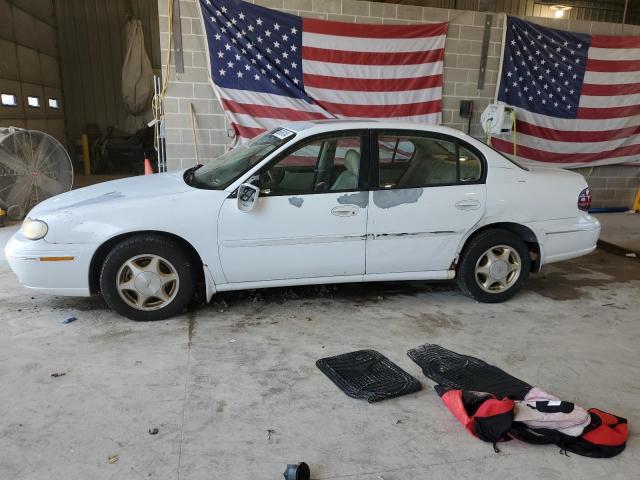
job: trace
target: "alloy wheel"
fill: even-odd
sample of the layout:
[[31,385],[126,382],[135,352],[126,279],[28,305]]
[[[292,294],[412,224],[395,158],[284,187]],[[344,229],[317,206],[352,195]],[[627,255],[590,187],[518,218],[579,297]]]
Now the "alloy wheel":
[[522,263],[519,253],[512,247],[505,245],[498,245],[490,248],[481,255],[476,263],[475,270],[475,278],[479,287],[486,292],[491,293],[499,293],[507,290],[516,283],[520,275],[522,267]]
[[138,310],[145,311],[157,310],[165,307],[175,299],[179,288],[179,276],[174,266],[167,260],[161,256],[150,254],[143,254],[131,258],[122,264],[116,276],[116,288],[121,298],[130,306]]

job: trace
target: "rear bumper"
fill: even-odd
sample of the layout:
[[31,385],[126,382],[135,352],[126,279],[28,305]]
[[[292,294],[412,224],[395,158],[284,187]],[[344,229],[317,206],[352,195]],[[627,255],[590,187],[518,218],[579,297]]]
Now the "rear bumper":
[[10,267],[17,276],[20,283],[26,287],[43,293],[67,296],[90,296],[89,279],[89,266],[96,246],[88,244],[52,244],[43,240],[33,241],[25,239],[19,231],[10,239],[5,248],[5,254]]
[[546,264],[566,260],[587,254],[595,250],[601,229],[600,223],[595,217],[585,214],[573,219],[547,221],[536,224],[534,228],[538,234],[538,238],[542,240],[541,250],[542,256],[542,264]]

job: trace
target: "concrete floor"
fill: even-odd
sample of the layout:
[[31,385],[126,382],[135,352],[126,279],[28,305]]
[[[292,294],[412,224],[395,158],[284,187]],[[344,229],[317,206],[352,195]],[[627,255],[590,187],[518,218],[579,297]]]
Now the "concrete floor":
[[[451,283],[407,283],[286,289],[220,295],[213,304],[178,318],[154,323],[136,323],[112,314],[101,299],[68,299],[35,295],[19,286],[2,258],[0,264],[0,478],[13,480],[160,479],[280,479],[286,462],[308,461],[314,479],[379,480],[443,478],[568,479],[638,479],[640,455],[637,427],[640,423],[640,391],[638,371],[640,364],[640,272],[638,260],[598,251],[590,256],[546,268],[544,273],[531,278],[523,292],[506,304],[481,305],[462,295]],[[507,442],[496,455],[491,445],[472,438],[449,414],[418,367],[405,355],[408,349],[425,342],[437,343],[459,352],[476,355],[564,399],[614,412],[629,419],[631,434],[626,451],[610,461],[558,454],[558,448]],[[316,359],[361,348],[376,348],[418,378],[424,386],[420,393],[372,404],[348,398],[315,368]],[[60,322],[73,314],[79,319],[67,326]],[[9,234],[10,229],[0,229],[0,246]],[[119,455],[116,463],[108,464],[109,455]],[[54,379],[51,373],[66,373]]]
[[627,251],[629,253],[635,253],[640,257],[640,214],[618,213],[597,214],[596,216],[602,225],[602,231],[600,240],[616,246]]

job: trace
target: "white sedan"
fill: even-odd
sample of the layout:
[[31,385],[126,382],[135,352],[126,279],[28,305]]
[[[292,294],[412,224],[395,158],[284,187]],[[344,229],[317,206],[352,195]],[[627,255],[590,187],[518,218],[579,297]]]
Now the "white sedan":
[[587,213],[591,198],[583,176],[560,169],[523,167],[469,136],[449,128],[384,121],[323,121],[288,125],[263,134],[246,145],[235,148],[209,164],[182,171],[113,181],[61,194],[36,206],[5,249],[11,267],[25,287],[56,295],[88,296],[99,292],[116,312],[135,320],[157,320],[181,313],[199,289],[208,301],[218,291],[321,283],[456,279],[463,291],[482,303],[508,300],[520,289],[530,271],[537,272],[545,264],[584,255],[595,249],[600,230],[599,222]]

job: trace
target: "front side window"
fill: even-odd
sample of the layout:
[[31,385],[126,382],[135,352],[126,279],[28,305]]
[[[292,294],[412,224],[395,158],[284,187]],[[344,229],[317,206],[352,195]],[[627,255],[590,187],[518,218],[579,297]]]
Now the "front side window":
[[304,142],[299,146],[271,165],[260,174],[260,182],[261,194],[269,195],[305,194],[352,190],[358,189],[358,181],[361,151],[361,140],[359,134],[345,134],[319,138]]
[[460,145],[456,139],[416,132],[388,133],[381,132],[377,137],[379,160],[378,166],[379,188],[413,188],[481,181],[482,173],[482,163],[478,155],[464,145]]
[[244,145],[240,145],[222,155],[210,163],[195,170],[189,182],[193,187],[212,189],[224,189],[246,172],[252,168],[278,148],[294,138],[295,133],[284,128],[278,128],[269,132],[264,133]]

